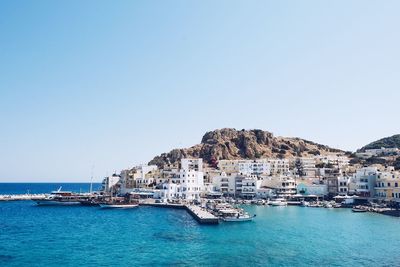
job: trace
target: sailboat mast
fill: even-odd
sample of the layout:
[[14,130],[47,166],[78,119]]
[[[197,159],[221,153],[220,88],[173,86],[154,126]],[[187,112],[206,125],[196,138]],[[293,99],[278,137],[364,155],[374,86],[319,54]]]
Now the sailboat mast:
[[94,165],[93,165],[91,170],[91,174],[90,187],[90,195],[92,193],[92,189],[93,177],[93,173]]

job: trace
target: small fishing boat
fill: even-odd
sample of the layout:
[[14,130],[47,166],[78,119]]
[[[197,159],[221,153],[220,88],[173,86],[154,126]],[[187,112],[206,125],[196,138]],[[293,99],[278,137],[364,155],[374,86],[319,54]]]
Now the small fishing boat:
[[301,202],[300,206],[305,207],[309,207],[310,206],[310,202],[305,201],[301,201]]
[[257,200],[256,204],[259,205],[265,205],[266,203],[266,201],[261,199],[262,200]]
[[336,203],[333,202],[324,202],[323,205],[324,208],[334,208],[334,204]]
[[358,213],[367,212],[367,210],[362,208],[363,207],[357,206],[356,206],[352,208],[352,212]]
[[224,210],[220,210],[218,216],[219,214],[220,219],[226,222],[240,222],[251,221],[256,215],[251,216],[246,212],[245,212],[241,209],[222,209]]
[[287,206],[287,204],[288,204],[286,200],[282,198],[278,198],[274,200],[272,200],[268,203],[272,206]]

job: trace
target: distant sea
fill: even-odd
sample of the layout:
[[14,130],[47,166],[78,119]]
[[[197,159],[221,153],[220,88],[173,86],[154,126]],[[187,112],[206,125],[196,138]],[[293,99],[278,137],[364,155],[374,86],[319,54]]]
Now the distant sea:
[[[13,202],[0,202],[0,267],[35,266],[218,266],[393,266],[400,266],[400,218],[396,218],[372,213],[352,213],[350,209],[334,209],[293,207],[243,206],[252,214],[258,214],[254,221],[242,223],[222,223],[216,226],[199,225],[186,211],[142,206],[134,209],[124,210],[104,210],[97,207],[74,206],[66,207],[37,206],[33,201],[17,201]],[[48,192],[62,186],[66,190],[80,191],[88,188],[88,184],[18,184],[10,185],[0,184],[0,191],[11,193],[24,193],[28,189],[37,192]]]
[[[22,194],[29,193],[33,194],[46,193],[50,193],[51,191],[58,190],[61,186],[63,190],[67,191],[82,192],[88,192],[90,189],[90,183],[0,183],[0,194]],[[101,188],[101,183],[93,183],[93,190],[97,190]]]

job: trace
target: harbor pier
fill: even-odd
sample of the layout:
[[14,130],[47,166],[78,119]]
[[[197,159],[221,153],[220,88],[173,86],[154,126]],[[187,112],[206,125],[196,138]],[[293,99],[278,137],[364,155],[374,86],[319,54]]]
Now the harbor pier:
[[201,206],[189,205],[185,205],[185,208],[188,212],[198,223],[203,224],[217,224],[220,222],[219,221],[218,217],[215,216],[206,210],[200,207]]
[[164,208],[181,209],[185,209],[198,223],[203,224],[217,224],[219,223],[219,219],[215,216],[205,209],[199,206],[187,204],[173,203],[154,203],[156,202],[150,200],[146,200],[141,202],[140,205],[145,206],[159,207]]

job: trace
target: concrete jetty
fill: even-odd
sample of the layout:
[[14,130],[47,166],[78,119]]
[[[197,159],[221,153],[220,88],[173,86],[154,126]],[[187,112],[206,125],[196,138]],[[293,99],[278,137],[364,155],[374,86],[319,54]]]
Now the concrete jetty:
[[174,203],[157,203],[156,204],[154,200],[146,199],[148,200],[141,201],[140,204],[142,206],[148,206],[165,208],[180,209],[185,209],[198,223],[203,224],[218,224],[219,222],[218,217],[215,216],[205,209],[195,205],[186,204]]
[[159,207],[166,208],[181,209],[185,209],[185,205],[181,204],[164,203],[155,203],[141,202],[140,205],[145,206]]
[[198,206],[192,205],[185,205],[186,210],[195,218],[198,223],[203,224],[217,224],[220,222],[219,221],[218,217],[215,216],[205,209]]
[[27,200],[31,200],[40,199],[46,197],[46,194],[12,194],[10,195],[0,195],[0,201],[10,201]]

